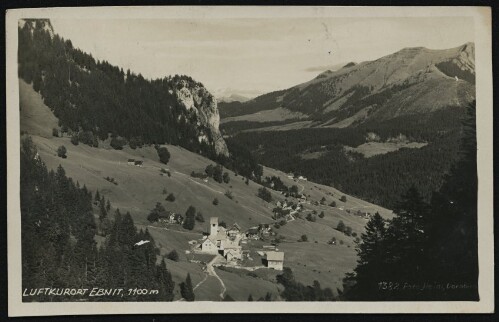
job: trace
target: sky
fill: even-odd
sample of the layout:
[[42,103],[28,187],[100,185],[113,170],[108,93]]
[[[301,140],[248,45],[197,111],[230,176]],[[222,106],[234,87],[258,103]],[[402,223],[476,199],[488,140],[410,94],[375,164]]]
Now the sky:
[[265,93],[290,87],[308,81],[327,69],[336,69],[349,62],[359,62],[376,59],[407,47],[425,47],[431,49],[445,49],[459,46],[474,39],[473,20],[461,17],[414,17],[410,18],[319,18],[193,19],[51,19],[55,32],[72,41],[73,45],[92,55],[96,59],[103,60],[151,79],[177,74],[188,75],[201,82],[218,97],[236,94],[252,97]]

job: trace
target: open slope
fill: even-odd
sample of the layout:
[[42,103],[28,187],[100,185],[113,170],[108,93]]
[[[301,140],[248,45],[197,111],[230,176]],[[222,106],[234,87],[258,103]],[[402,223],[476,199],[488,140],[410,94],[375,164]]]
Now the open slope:
[[[190,176],[191,171],[200,172],[214,162],[177,146],[166,146],[172,155],[168,166],[160,163],[154,147],[148,146],[134,150],[126,147],[122,150],[114,150],[104,141],[96,148],[81,144],[74,146],[68,137],[53,137],[49,134],[57,121],[30,86],[21,81],[20,85],[22,130],[31,135],[41,157],[49,169],[55,169],[61,163],[67,175],[93,191],[97,190],[117,208],[131,213],[138,228],[148,229],[164,255],[176,248],[180,255],[179,262],[167,261],[167,266],[177,284],[184,280],[187,273],[191,274],[193,286],[205,280],[195,291],[199,299],[216,300],[221,288],[211,276],[207,278],[203,263],[190,262],[192,256],[184,252],[189,249],[188,241],[199,240],[206,229],[206,224],[196,223],[194,230],[188,231],[178,227],[161,228],[146,221],[147,215],[157,202],[161,202],[166,209],[183,214],[190,205],[201,211],[206,220],[213,215],[230,225],[236,221],[243,229],[262,223],[272,223],[272,211],[276,200],[284,200],[284,196],[272,190],[274,203],[270,204],[257,197],[257,191],[261,186],[251,181],[246,185],[242,177],[230,172],[230,182],[220,184],[210,179],[206,182]],[[338,288],[345,273],[353,269],[355,262],[354,238],[346,236],[334,229],[340,220],[350,227],[359,235],[363,231],[366,220],[352,213],[358,210],[371,213],[378,211],[386,217],[391,217],[391,211],[349,196],[344,204],[338,199],[344,194],[333,188],[306,181],[297,181],[287,178],[285,173],[265,167],[264,175],[278,175],[287,186],[296,184],[311,202],[326,198],[328,204],[334,200],[339,204],[337,208],[319,205],[306,204],[304,213],[325,211],[325,217],[314,222],[297,219],[278,229],[277,233],[286,239],[279,247],[286,252],[285,265],[294,268],[297,280],[310,285],[315,278],[325,287]],[[239,300],[245,300],[250,293],[255,297],[268,291],[277,292],[277,288],[272,288],[269,283],[274,283],[275,273],[260,279],[243,274],[223,272],[220,276],[225,282],[229,294]],[[57,157],[56,150],[61,144],[67,148],[67,159]],[[129,166],[126,161],[130,158],[144,161],[143,167]],[[164,189],[175,195],[176,199],[173,203],[165,200]],[[332,236],[344,241],[344,245],[327,245]],[[238,285],[247,285],[250,289],[233,294]],[[302,234],[307,234],[310,242],[296,242]],[[233,201],[223,195],[227,190],[233,191]],[[172,176],[161,175],[160,168],[168,169]],[[118,185],[106,181],[106,177],[114,178]],[[212,202],[217,197],[220,203],[216,207]],[[32,114],[36,119],[28,118]]]

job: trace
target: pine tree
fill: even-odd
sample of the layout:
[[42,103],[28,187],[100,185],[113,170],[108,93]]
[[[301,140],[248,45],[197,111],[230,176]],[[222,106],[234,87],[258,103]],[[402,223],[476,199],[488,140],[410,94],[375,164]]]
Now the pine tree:
[[393,211],[397,214],[393,219],[387,232],[388,247],[386,251],[390,256],[389,260],[400,265],[396,268],[392,265],[392,273],[394,278],[398,275],[404,278],[408,271],[413,273],[409,275],[413,277],[418,277],[421,273],[426,260],[427,252],[426,253],[429,210],[429,206],[423,199],[414,185],[402,196],[401,200]]
[[161,299],[167,301],[172,301],[173,299],[174,282],[173,281],[170,272],[167,270],[166,265],[164,260],[162,260],[157,270],[157,277],[160,287],[160,289]]
[[100,202],[101,198],[98,190],[96,190],[95,195],[95,203],[96,203]]
[[386,234],[386,223],[379,213],[375,213],[366,225],[365,233],[361,234],[361,242],[356,249],[358,255],[357,266],[354,270],[354,275],[349,277],[355,285],[349,290],[345,296],[346,300],[354,300],[358,299],[369,300],[375,300],[379,294],[378,286],[377,284],[385,279],[386,262],[385,259],[387,255],[385,242]]
[[181,290],[181,296],[187,301],[194,301],[195,299],[191,278],[189,272],[184,283],[183,281],[180,286]]
[[190,230],[192,230],[193,229],[195,225],[195,221],[196,211],[195,207],[191,206],[190,205],[185,214],[185,219],[183,223],[183,228]]
[[[463,122],[463,137],[461,141],[461,158],[451,169],[438,193],[434,193],[431,204],[432,210],[432,220],[429,241],[429,252],[431,257],[428,264],[428,274],[436,279],[442,279],[458,281],[476,286],[478,282],[478,245],[477,222],[477,194],[478,190],[477,167],[476,122],[476,106],[474,101],[467,109],[467,114]],[[452,292],[442,299],[442,294],[437,294],[438,299],[473,300],[478,300],[478,286],[459,292]]]

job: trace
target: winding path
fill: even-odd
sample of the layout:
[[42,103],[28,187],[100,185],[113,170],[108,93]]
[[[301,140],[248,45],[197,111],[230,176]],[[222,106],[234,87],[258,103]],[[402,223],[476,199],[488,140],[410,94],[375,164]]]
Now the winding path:
[[218,279],[221,285],[221,289],[220,298],[223,299],[226,291],[226,287],[223,281],[216,273],[214,269],[213,265],[220,257],[220,255],[216,255],[207,265],[207,272],[209,275],[214,277]]

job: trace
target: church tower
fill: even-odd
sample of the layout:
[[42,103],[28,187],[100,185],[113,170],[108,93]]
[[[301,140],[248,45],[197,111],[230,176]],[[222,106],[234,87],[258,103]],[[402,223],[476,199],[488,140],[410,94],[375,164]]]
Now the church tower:
[[217,235],[218,231],[218,217],[211,217],[210,220],[210,236],[214,236]]

